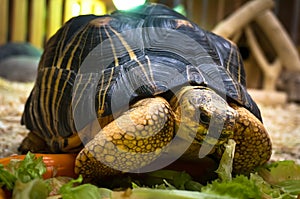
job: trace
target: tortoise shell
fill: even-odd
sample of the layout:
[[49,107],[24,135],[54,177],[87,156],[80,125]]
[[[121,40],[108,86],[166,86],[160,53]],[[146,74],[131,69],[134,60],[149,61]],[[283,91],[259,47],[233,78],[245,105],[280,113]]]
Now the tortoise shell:
[[[160,95],[169,100],[179,88],[185,85],[202,85],[212,88],[229,102],[233,102],[246,108],[261,120],[260,111],[246,90],[245,75],[241,56],[236,45],[221,37],[202,29],[182,15],[162,5],[156,4],[148,4],[129,11],[117,11],[109,15],[100,16],[88,15],[75,17],[68,21],[47,43],[39,65],[37,78],[33,89],[26,103],[22,121],[29,130],[36,133],[51,146],[53,152],[62,152],[56,140],[65,139],[65,146],[69,145],[68,138],[74,135],[87,124],[95,118],[105,117],[124,110],[130,104],[142,98]],[[79,151],[81,146],[71,146]]]

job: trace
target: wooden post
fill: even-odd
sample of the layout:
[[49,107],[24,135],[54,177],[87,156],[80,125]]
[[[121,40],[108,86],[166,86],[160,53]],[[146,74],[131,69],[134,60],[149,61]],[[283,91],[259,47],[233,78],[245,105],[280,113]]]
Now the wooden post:
[[28,5],[28,1],[26,0],[13,0],[9,2],[11,2],[13,7],[12,9],[12,13],[11,18],[12,16],[11,30],[10,35],[11,33],[11,41],[16,42],[25,42],[27,38],[27,27]]
[[62,14],[63,0],[51,0],[50,2],[49,0],[49,5],[47,13],[48,17],[47,24],[47,32],[46,36],[48,40],[61,26],[62,24]]
[[44,43],[45,29],[45,25],[46,11],[45,6],[46,8],[45,0],[32,0],[31,5],[31,15],[29,21],[30,25],[29,26],[29,42],[33,44],[35,46],[39,48],[43,48]]
[[228,38],[232,36],[236,31],[240,30],[247,24],[253,20],[257,15],[266,10],[271,8],[274,4],[273,0],[255,0],[247,3],[241,7],[226,19],[225,19],[217,24],[216,27],[211,31],[226,38]]
[[259,45],[256,39],[252,30],[248,25],[246,28],[245,26],[245,32],[247,39],[247,41],[251,50],[251,54],[252,53],[263,72],[264,76],[263,89],[270,90],[276,90],[276,82],[278,78],[282,68],[282,65],[278,57],[273,63],[269,63],[265,56],[264,55],[263,51]]
[[300,58],[296,48],[293,43],[288,34],[278,20],[270,10],[269,10],[256,17],[255,20],[262,30],[266,35],[269,39],[273,47],[285,68],[291,71],[300,71]]
[[201,20],[200,15],[199,13],[202,8],[202,6],[199,2],[198,4],[198,0],[190,0],[193,1],[193,5],[192,12],[193,15],[192,18],[195,23],[199,25],[202,25],[202,21]]
[[0,31],[0,45],[5,43],[7,42],[8,30],[8,0],[0,0]]
[[219,0],[217,4],[217,8],[216,19],[217,22],[221,21],[224,17],[225,13],[224,15],[225,11],[225,0]]

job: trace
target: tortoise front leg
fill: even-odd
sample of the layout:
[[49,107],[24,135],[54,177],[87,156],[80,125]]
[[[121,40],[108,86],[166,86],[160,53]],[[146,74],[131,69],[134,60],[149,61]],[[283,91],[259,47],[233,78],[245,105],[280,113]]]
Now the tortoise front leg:
[[259,120],[251,113],[246,109],[242,107],[231,104],[232,107],[238,112],[238,116],[236,121],[235,128],[234,139],[236,143],[236,147],[235,152],[233,166],[235,173],[242,173],[246,174],[253,170],[254,168],[263,164],[269,160],[272,152],[272,146],[270,138],[262,122]]
[[164,148],[172,139],[174,135],[174,116],[169,104],[166,100],[160,97],[142,99],[136,103],[127,111],[103,128],[84,148],[78,155],[76,161],[75,172],[83,175],[85,180],[90,180],[108,175],[121,174],[119,173],[125,172],[136,171],[152,162],[160,155]]

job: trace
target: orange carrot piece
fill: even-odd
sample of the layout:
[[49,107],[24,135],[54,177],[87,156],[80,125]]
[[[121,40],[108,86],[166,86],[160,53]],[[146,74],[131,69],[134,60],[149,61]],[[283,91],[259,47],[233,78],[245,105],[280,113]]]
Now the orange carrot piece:
[[11,197],[11,193],[6,190],[5,190],[1,188],[0,189],[0,199],[10,199]]
[[5,199],[6,197],[4,190],[1,188],[0,189],[0,199]]

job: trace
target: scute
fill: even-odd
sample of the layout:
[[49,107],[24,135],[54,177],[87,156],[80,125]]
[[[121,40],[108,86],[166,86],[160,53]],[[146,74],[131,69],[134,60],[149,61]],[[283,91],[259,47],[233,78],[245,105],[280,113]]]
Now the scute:
[[[132,103],[142,98],[160,95],[168,99],[176,90],[185,85],[204,85],[212,88],[229,101],[234,101],[249,110],[261,120],[259,109],[246,90],[245,79],[245,74],[241,57],[237,48],[234,44],[220,37],[202,29],[176,12],[164,6],[156,4],[148,4],[131,11],[116,11],[110,15],[100,16],[88,15],[76,17],[70,20],[50,39],[45,47],[45,51],[40,62],[37,81],[27,101],[22,119],[22,123],[31,131],[41,133],[45,140],[50,140],[54,137],[63,139],[72,135],[82,128],[93,119],[94,111],[100,117],[108,116],[114,112],[122,110]],[[74,113],[84,115],[81,119],[83,124],[78,128],[74,123]],[[91,89],[96,96],[91,96],[86,89]],[[169,40],[162,40],[166,35]],[[87,115],[92,115],[91,117],[83,117]],[[181,45],[180,41],[187,45]]]

